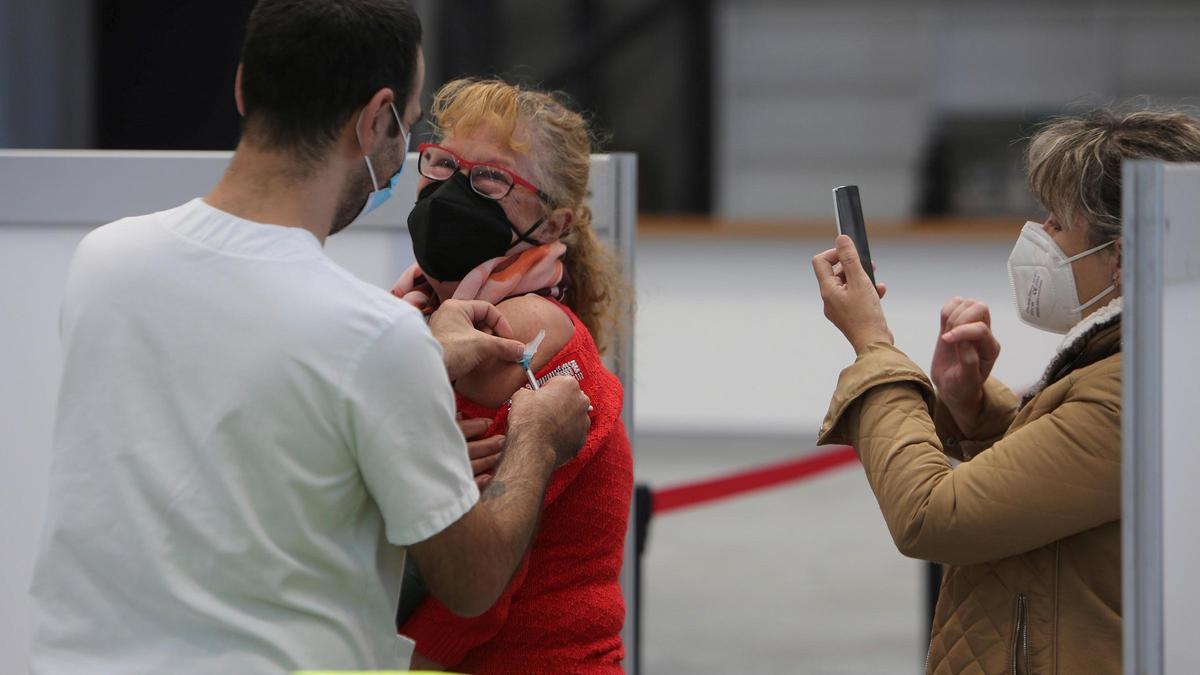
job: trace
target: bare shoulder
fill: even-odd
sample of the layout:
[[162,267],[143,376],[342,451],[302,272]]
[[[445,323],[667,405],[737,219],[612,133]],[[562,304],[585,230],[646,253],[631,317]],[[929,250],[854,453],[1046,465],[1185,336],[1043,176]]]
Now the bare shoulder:
[[574,324],[568,315],[553,302],[542,297],[530,294],[506,300],[497,305],[497,308],[509,323],[513,330],[515,339],[524,342],[528,342],[534,339],[539,331],[544,330],[546,334],[531,366],[536,370],[548,363],[570,340],[574,332]]
[[[570,340],[574,332],[574,324],[568,315],[553,302],[536,295],[527,295],[505,300],[496,306],[512,328],[514,339],[527,343],[533,340],[539,331],[545,330],[546,334],[530,366],[535,372],[550,362]],[[492,408],[499,407],[528,382],[525,372],[520,364],[492,363],[480,367],[455,382],[456,392],[481,405]]]

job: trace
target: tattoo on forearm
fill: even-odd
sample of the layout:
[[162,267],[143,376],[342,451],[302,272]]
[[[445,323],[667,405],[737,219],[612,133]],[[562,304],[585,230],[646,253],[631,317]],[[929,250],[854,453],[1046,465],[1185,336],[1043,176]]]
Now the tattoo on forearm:
[[507,487],[503,480],[492,478],[487,484],[484,491],[481,496],[481,501],[491,501],[504,495],[507,491]]

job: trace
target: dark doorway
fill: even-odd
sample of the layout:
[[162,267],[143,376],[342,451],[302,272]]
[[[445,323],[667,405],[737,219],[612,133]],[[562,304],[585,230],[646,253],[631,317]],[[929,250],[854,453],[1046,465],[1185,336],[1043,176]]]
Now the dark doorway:
[[96,13],[98,95],[97,146],[108,149],[163,149],[228,150],[236,146],[240,124],[234,101],[233,86],[245,24],[254,0],[237,0],[215,3],[187,2],[163,2],[159,0],[99,0]]

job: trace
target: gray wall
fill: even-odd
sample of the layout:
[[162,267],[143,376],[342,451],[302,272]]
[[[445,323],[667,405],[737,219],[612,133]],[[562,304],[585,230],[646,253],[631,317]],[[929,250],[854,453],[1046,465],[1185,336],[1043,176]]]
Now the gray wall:
[[1200,4],[1179,2],[1120,3],[1096,0],[1058,3],[986,0],[978,2],[785,2],[781,0],[723,0],[718,11],[716,97],[721,119],[715,140],[718,213],[733,216],[829,217],[829,189],[844,182],[861,184],[868,216],[906,217],[915,213],[920,161],[933,126],[943,115],[1018,116],[1062,112],[1072,103],[1105,103],[1145,94],[1172,104],[1200,94],[1200,68],[1196,68],[1196,41],[1200,33]]
[[79,0],[3,0],[0,4],[0,148],[69,148],[92,147],[93,109],[92,3]]
[[[944,115],[1045,115],[1082,101],[1107,102],[1145,93],[1173,103],[1200,94],[1200,69],[1194,66],[1195,39],[1200,35],[1200,4],[1158,0],[1127,4],[1096,0],[1056,3],[982,1],[968,4],[937,1],[835,3],[774,0],[721,0],[716,9],[714,184],[715,211],[726,216],[828,217],[830,186],[853,181],[863,186],[868,216],[905,217],[916,211],[920,164],[932,129]],[[0,147],[92,148],[93,70],[91,3],[80,0],[6,0],[0,4]],[[651,145],[679,120],[680,93],[669,74],[680,55],[669,24],[622,53],[599,86],[610,127],[622,130],[612,149]],[[572,46],[571,35],[563,33],[563,7],[547,16],[544,3],[513,0],[501,4],[508,25],[543,36],[513,45],[513,64],[552,61]],[[670,181],[675,172],[651,170],[686,155],[674,137],[657,142],[662,151],[642,157],[648,204],[679,202],[685,186]],[[431,39],[437,35],[435,1],[416,0]],[[632,0],[604,4],[606,22],[638,5]],[[438,62],[431,48],[430,74],[437,78]]]

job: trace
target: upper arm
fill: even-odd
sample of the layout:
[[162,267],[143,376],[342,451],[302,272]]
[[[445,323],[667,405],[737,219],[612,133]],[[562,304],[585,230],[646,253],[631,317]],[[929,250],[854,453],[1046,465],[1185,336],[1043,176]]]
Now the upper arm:
[[496,597],[483,591],[489,589],[503,589],[503,582],[483,577],[500,566],[492,563],[495,556],[488,554],[492,550],[489,545],[495,538],[490,512],[477,505],[452,524],[428,538],[410,545],[407,550],[416,564],[431,595],[453,612],[461,616],[473,617],[483,613],[494,603]]
[[402,317],[382,332],[351,368],[345,390],[349,440],[363,480],[384,518],[388,540],[399,547],[427,538],[458,519],[477,501],[479,494],[472,477],[465,441],[455,421],[455,401],[441,358],[440,347],[419,318]]
[[[554,303],[544,298],[532,294],[505,300],[496,306],[512,328],[514,339],[527,343],[533,340],[539,331],[545,330],[546,334],[530,366],[535,373],[550,362],[570,340],[574,331],[574,325],[569,316]],[[529,381],[521,364],[493,362],[480,367],[457,380],[455,386],[457,391],[478,404],[488,407],[499,407]]]
[[970,461],[951,470],[930,427],[899,426],[900,433],[869,433],[889,428],[883,416],[926,413],[906,409],[905,387],[887,386],[870,391],[864,398],[860,454],[893,538],[905,555],[954,564],[971,564],[1019,554],[1120,518],[1120,403],[1086,393],[1069,396],[1056,409],[1004,437]]
[[456,670],[467,654],[476,648],[491,641],[507,624],[515,593],[520,589],[529,570],[529,559],[527,555],[499,598],[486,612],[471,616],[463,616],[435,598],[422,603],[401,628],[400,633],[416,642],[412,667],[416,669],[418,662],[415,655],[420,655],[425,662],[436,664],[439,669],[449,666]]

